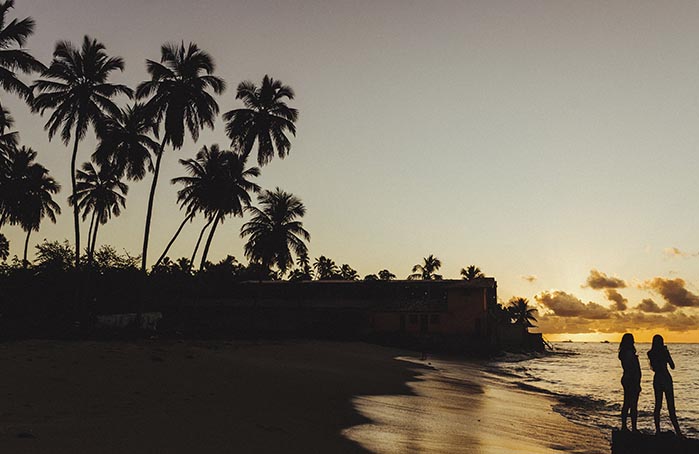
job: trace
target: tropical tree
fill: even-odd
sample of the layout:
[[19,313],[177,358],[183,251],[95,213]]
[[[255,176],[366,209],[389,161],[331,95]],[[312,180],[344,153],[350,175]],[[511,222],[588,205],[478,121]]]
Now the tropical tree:
[[18,94],[23,100],[32,101],[32,88],[28,86],[18,78],[17,72],[26,74],[43,71],[47,68],[24,49],[29,36],[33,34],[35,26],[35,22],[30,16],[21,20],[15,19],[8,22],[7,14],[14,6],[14,0],[0,1],[0,87],[9,92]]
[[93,154],[93,160],[101,166],[107,165],[115,171],[119,177],[124,176],[133,181],[141,181],[147,173],[153,170],[152,157],[159,149],[159,145],[149,134],[155,131],[157,126],[153,118],[147,115],[143,105],[139,103],[135,104],[119,111],[116,115],[105,118],[99,133],[100,141],[96,150]]
[[378,278],[381,280],[387,281],[392,280],[396,278],[395,274],[386,269],[384,269],[378,272]]
[[367,281],[378,281],[379,279],[379,277],[375,274],[368,274],[370,275],[365,275],[364,280]]
[[415,280],[438,280],[443,279],[441,275],[436,274],[436,272],[442,265],[440,260],[432,255],[427,256],[429,257],[423,258],[423,263],[414,265],[412,269],[413,274],[409,275],[408,279]]
[[286,133],[296,134],[296,128],[295,123],[298,117],[298,111],[288,106],[285,99],[294,100],[294,90],[265,74],[260,87],[249,81],[240,82],[237,89],[236,99],[241,99],[245,107],[240,109],[235,109],[225,113],[222,118],[226,121],[226,132],[235,147],[247,155],[252,151],[256,141],[258,146],[257,161],[260,166],[266,165],[273,159],[275,152],[281,160],[290,152],[291,144]]
[[0,232],[0,261],[6,261],[9,256],[9,248],[10,244],[6,237],[2,234]]
[[10,151],[16,148],[18,140],[18,134],[15,132],[7,133],[6,130],[12,127],[14,121],[7,110],[0,107],[0,228],[4,225],[7,219],[6,204],[11,204],[10,195],[10,166],[9,155]]
[[470,265],[466,268],[462,268],[460,272],[462,279],[469,281],[485,277],[485,276],[482,272],[476,265]]
[[142,256],[142,271],[146,270],[149,235],[155,194],[163,152],[166,145],[170,144],[175,151],[182,148],[187,130],[194,141],[198,140],[200,130],[207,126],[213,129],[215,119],[219,111],[218,105],[208,90],[220,95],[226,87],[223,80],[213,75],[215,67],[212,57],[192,42],[186,47],[183,41],[180,45],[168,43],[162,46],[160,63],[147,59],[147,71],[151,76],[151,80],[143,82],[137,88],[137,99],[149,98],[145,104],[146,113],[159,124],[163,123],[163,137],[157,152],[146,217]]
[[328,280],[336,278],[339,273],[339,269],[333,260],[322,255],[315,259],[313,266],[317,279],[322,280]]
[[531,322],[536,322],[537,320],[535,315],[537,311],[536,309],[531,307],[527,299],[522,297],[514,297],[509,300],[507,309],[514,324],[520,326],[525,330],[530,327],[536,326]]
[[250,207],[246,210],[252,214],[251,220],[243,225],[241,231],[241,238],[249,237],[245,245],[245,254],[250,261],[260,263],[264,269],[275,265],[283,276],[293,264],[293,253],[298,257],[305,256],[307,261],[307,247],[304,241],[310,241],[310,234],[304,228],[302,223],[299,219],[305,215],[306,209],[301,200],[292,194],[284,191],[277,187],[274,191],[267,190],[258,196],[259,207]]
[[[45,126],[50,140],[60,130],[61,139],[65,145],[74,140],[71,162],[71,175],[72,197],[77,193],[77,156],[79,143],[85,136],[90,125],[98,129],[106,115],[118,116],[121,112],[111,98],[121,94],[132,97],[133,91],[124,85],[107,83],[109,77],[113,71],[123,71],[124,63],[121,57],[110,57],[106,54],[104,45],[85,35],[81,48],[76,48],[71,42],[61,41],[56,44],[51,64],[42,74],[43,79],[37,80],[33,87],[39,91],[32,104],[32,109],[43,115],[47,109],[54,110]],[[75,266],[80,267],[80,225],[78,205],[73,206],[75,238]]]
[[[208,253],[217,225],[222,222],[228,216],[242,216],[244,210],[251,205],[250,192],[259,192],[259,186],[248,179],[259,176],[260,171],[258,167],[246,168],[246,157],[230,151],[222,150],[216,144],[210,147],[204,146],[197,154],[195,159],[180,160],[181,164],[185,167],[189,175],[173,179],[172,183],[181,183],[185,187],[178,192],[178,199],[181,205],[187,207],[187,211],[191,212],[195,210],[202,211],[209,220],[211,228],[203,253],[200,268],[205,264]],[[206,228],[202,229],[202,235]]]
[[27,234],[24,247],[23,261],[24,267],[28,264],[27,255],[29,240],[32,231],[38,231],[43,217],[48,217],[52,222],[56,223],[56,214],[60,214],[60,208],[51,196],[59,192],[61,186],[51,178],[47,169],[34,161],[37,155],[35,151],[27,147],[22,147],[8,152],[9,164],[9,185],[12,204],[6,205],[7,213],[7,219],[12,224],[19,224]]
[[339,275],[340,279],[345,280],[355,280],[359,279],[359,276],[356,270],[354,270],[351,266],[347,264],[343,264],[340,268]]
[[87,249],[88,263],[92,262],[99,226],[107,223],[113,215],[118,217],[121,213],[121,209],[125,208],[126,196],[128,192],[128,186],[120,180],[118,172],[109,165],[104,165],[98,169],[91,163],[83,163],[82,170],[78,170],[76,193],[69,197],[69,203],[74,206],[77,202],[77,207],[82,213],[82,220],[85,221],[89,215],[91,219],[87,240]]
[[313,276],[312,275],[313,271],[310,263],[310,259],[306,250],[304,253],[298,255],[296,262],[297,268],[292,270],[289,276],[289,281],[305,281],[312,280]]

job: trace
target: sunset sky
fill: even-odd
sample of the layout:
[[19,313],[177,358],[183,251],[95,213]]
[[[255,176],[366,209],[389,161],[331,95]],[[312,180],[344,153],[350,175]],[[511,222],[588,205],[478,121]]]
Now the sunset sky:
[[[19,0],[11,17],[33,16],[38,26],[26,47],[47,64],[57,40],[81,41],[85,33],[106,44],[108,54],[123,56],[127,69],[112,80],[133,86],[146,79],[145,58],[159,59],[162,42],[194,41],[213,56],[229,89],[217,99],[223,112],[236,108],[235,88],[242,79],[259,82],[266,73],[295,88],[300,118],[289,158],[266,165],[257,183],[270,190],[277,186],[302,198],[308,211],[303,223],[311,233],[310,256],[328,255],[339,264],[348,263],[363,275],[387,268],[403,279],[422,258],[432,253],[441,259],[446,278],[457,278],[461,268],[474,263],[497,280],[500,299],[523,295],[541,308],[541,329],[552,339],[618,340],[620,331],[631,330],[643,341],[659,331],[670,341],[699,341],[699,14],[699,2],[590,1],[396,1],[60,0]],[[48,141],[41,119],[14,96],[2,92],[2,102],[13,114],[24,145],[32,146],[63,188],[57,199],[65,212],[54,226],[47,219],[32,240],[72,238],[72,220],[68,204],[70,151],[58,140]],[[214,131],[205,130],[196,144],[188,142],[177,154],[166,148],[156,202],[149,259],[155,260],[182,219],[170,179],[183,173],[176,159],[192,157],[205,144],[229,145],[220,117]],[[131,184],[125,212],[100,230],[99,242],[140,254],[149,178]],[[230,254],[244,261],[239,218],[228,218],[218,231],[209,258],[215,261]],[[186,228],[169,256],[190,256],[203,218]],[[23,235],[18,227],[4,227],[13,254],[21,255]],[[81,144],[78,161],[85,162],[96,147],[92,136]]]

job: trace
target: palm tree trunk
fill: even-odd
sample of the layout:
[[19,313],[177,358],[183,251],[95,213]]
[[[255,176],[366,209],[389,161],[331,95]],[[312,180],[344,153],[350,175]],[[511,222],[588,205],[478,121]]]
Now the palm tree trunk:
[[192,257],[189,264],[190,268],[190,270],[192,266],[197,252],[199,247],[205,231],[213,221],[215,219],[213,218],[212,217],[202,229],[199,236],[193,252]]
[[157,267],[166,256],[170,248],[175,241],[182,230],[185,224],[189,221],[195,216],[193,212],[186,216],[185,218],[170,241],[167,245],[164,251],[154,266],[154,268]]
[[93,230],[96,212],[94,211],[93,211],[87,237],[88,251],[87,250],[88,258],[88,263],[89,265],[92,261],[92,252],[93,252],[90,248],[91,241]]
[[[76,187],[76,163],[79,140],[78,131],[78,126],[81,122],[80,118],[78,118],[75,131],[75,138],[71,161],[71,175],[72,193],[73,199],[75,199],[77,190]],[[80,234],[79,211],[77,200],[73,207],[75,236],[75,269],[79,268],[80,262]]]
[[221,215],[217,214],[214,219],[215,219],[214,223],[212,227],[205,246],[200,264],[199,271],[202,271],[208,254],[209,250],[215,231],[220,219],[221,219]]
[[95,224],[93,235],[90,248],[91,253],[90,256],[90,260],[91,262],[94,255],[96,240],[97,236],[98,228],[100,224],[99,220],[99,218]]
[[30,227],[27,231],[27,235],[25,240],[24,249],[23,260],[22,265],[23,263],[23,268],[27,268],[28,263],[27,259],[28,247],[31,231],[32,230]]
[[142,270],[145,274],[147,271],[146,265],[147,261],[147,256],[149,237],[153,206],[156,188],[157,184],[161,161],[163,155],[165,143],[168,141],[166,133],[160,146],[160,150],[157,157],[149,198],[146,219],[142,255]]

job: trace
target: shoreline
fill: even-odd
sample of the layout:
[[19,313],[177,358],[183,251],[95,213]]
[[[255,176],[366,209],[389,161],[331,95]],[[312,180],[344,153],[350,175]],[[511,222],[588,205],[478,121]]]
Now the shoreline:
[[486,372],[483,362],[418,360],[419,353],[362,343],[309,341],[253,342],[147,340],[134,342],[58,342],[36,341],[0,343],[0,361],[6,372],[0,383],[0,394],[6,398],[0,413],[0,451],[5,452],[49,453],[94,452],[106,453],[189,452],[275,452],[392,453],[407,452],[494,453],[509,449],[524,453],[565,452],[610,452],[606,440],[592,429],[575,425],[554,411],[552,398],[514,387],[507,381]]

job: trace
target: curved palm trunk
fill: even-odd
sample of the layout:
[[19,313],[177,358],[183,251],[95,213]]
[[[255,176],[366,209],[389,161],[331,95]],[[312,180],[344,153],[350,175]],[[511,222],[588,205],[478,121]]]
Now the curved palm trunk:
[[221,215],[217,215],[214,219],[215,219],[209,235],[205,246],[200,264],[199,271],[202,271],[207,257],[212,240],[217,226],[219,222],[222,217]]
[[213,222],[214,218],[211,218],[205,225],[202,229],[199,236],[193,252],[192,257],[189,264],[190,270],[193,265],[194,260],[202,239],[205,231],[209,226]]
[[[76,165],[78,146],[79,142],[78,137],[78,126],[81,122],[79,117],[76,125],[74,146],[73,149],[71,161],[71,173],[72,195],[75,200],[77,190],[76,189]],[[78,203],[74,203],[73,210],[74,218],[75,240],[75,268],[79,268],[80,262],[80,234],[79,211]]]
[[98,228],[100,224],[99,219],[95,224],[93,235],[91,242],[90,249],[90,255],[89,259],[91,263],[94,255],[95,248],[98,229]]
[[89,227],[87,238],[88,250],[87,249],[88,260],[88,264],[92,263],[93,252],[90,247],[92,235],[93,235],[93,231],[95,219],[95,213],[93,210],[93,213],[91,217],[91,221]]
[[28,251],[28,246],[31,232],[31,228],[27,230],[27,235],[25,241],[24,248],[23,261],[22,263],[24,268],[26,269],[28,265],[27,255]]
[[194,213],[190,213],[183,221],[170,241],[167,245],[164,251],[159,258],[153,268],[157,267],[166,256],[170,248],[175,241],[185,225],[189,221],[194,217]]
[[154,199],[159,173],[162,156],[164,151],[164,147],[167,142],[167,135],[165,135],[161,144],[157,159],[156,160],[156,165],[154,171],[153,179],[150,192],[147,211],[143,245],[142,254],[142,270],[145,274],[147,271],[146,266],[150,227],[151,223]]

